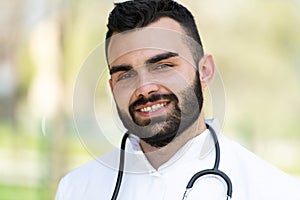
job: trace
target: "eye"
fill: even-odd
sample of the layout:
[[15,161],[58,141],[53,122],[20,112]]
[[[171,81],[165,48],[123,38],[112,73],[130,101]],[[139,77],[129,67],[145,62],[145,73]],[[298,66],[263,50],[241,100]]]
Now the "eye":
[[118,77],[118,81],[127,79],[132,77],[135,76],[136,72],[132,70],[128,71],[122,74]]
[[160,63],[162,64],[158,64],[153,68],[156,70],[165,69],[175,66],[173,64],[167,63]]

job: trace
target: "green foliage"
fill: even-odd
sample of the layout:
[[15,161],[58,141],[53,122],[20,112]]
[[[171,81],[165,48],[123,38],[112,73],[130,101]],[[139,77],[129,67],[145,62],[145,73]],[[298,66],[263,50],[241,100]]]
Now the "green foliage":
[[54,194],[50,192],[50,188],[45,186],[35,187],[31,186],[33,187],[22,185],[24,186],[12,185],[8,185],[10,184],[5,185],[1,184],[0,187],[0,199],[3,200],[21,200],[19,199],[27,200],[25,199],[32,200],[50,200],[54,198]]

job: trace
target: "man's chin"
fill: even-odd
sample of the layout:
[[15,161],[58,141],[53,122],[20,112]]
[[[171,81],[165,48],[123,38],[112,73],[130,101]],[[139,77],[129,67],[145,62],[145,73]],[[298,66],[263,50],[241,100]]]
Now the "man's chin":
[[175,126],[170,126],[170,124],[165,121],[158,121],[154,123],[153,124],[153,120],[152,119],[152,123],[148,125],[143,127],[139,126],[138,130],[134,130],[133,134],[137,136],[142,140],[150,145],[154,147],[160,148],[165,146],[172,142],[173,140],[177,135],[178,127],[173,124]]
[[162,134],[156,134],[150,137],[145,138],[141,138],[141,140],[142,140],[148,144],[154,147],[159,148],[163,147],[167,145],[171,142],[172,142],[175,137],[176,137],[177,133],[175,132],[170,132],[172,133]]
[[135,116],[133,119],[134,123],[138,126],[145,127],[152,126],[156,127],[154,126],[160,126],[166,122],[167,118],[167,116],[166,115],[156,116],[151,116],[147,118],[143,118],[139,117],[136,115]]
[[130,126],[131,127],[126,127],[131,134],[135,135],[145,142],[154,147],[159,148],[163,147],[167,145],[175,139],[180,133],[178,125],[174,124],[168,124],[166,121],[158,123],[152,124],[145,126],[139,126],[135,124]]
[[149,138],[154,136],[158,134],[163,134],[165,133],[165,129],[166,123],[165,121],[155,122],[155,123],[152,121],[145,125],[139,125],[135,124],[133,129],[129,129],[130,132],[136,135],[141,138]]

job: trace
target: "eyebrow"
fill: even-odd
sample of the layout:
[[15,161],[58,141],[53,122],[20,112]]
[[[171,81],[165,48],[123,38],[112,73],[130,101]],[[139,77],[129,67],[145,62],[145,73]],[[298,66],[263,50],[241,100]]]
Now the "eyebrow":
[[147,62],[144,63],[149,64],[153,64],[158,62],[162,60],[168,59],[169,58],[178,56],[178,53],[171,52],[167,52],[165,53],[159,54],[152,57],[145,61]]
[[[170,52],[165,52],[167,53],[162,53],[154,56],[150,58],[145,61],[145,64],[153,64],[159,62],[159,61],[167,59],[178,56],[178,53]],[[119,65],[116,65],[111,67],[110,71],[110,75],[111,75],[120,71],[128,71],[134,68],[132,67],[134,66],[127,64],[123,64]]]
[[130,71],[133,67],[130,65],[126,64],[122,64],[120,65],[116,65],[111,67],[110,71],[110,75],[111,75],[120,71]]

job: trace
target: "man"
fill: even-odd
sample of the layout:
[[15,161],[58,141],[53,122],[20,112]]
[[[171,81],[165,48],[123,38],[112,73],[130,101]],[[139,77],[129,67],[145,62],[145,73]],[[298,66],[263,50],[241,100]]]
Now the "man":
[[[155,200],[159,199],[178,200],[183,198],[186,186],[193,175],[201,170],[212,169],[216,160],[217,149],[212,136],[213,129],[216,132],[221,151],[219,169],[229,177],[232,184],[232,199],[239,200],[300,199],[300,185],[299,181],[274,168],[234,142],[228,139],[220,133],[216,120],[208,121],[204,120],[202,92],[214,75],[215,66],[212,56],[203,53],[202,44],[192,14],[183,6],[171,0],[134,0],[116,4],[109,17],[106,47],[107,59],[111,76],[110,83],[112,93],[115,100],[119,116],[124,126],[130,133],[125,148],[124,170],[120,161],[121,170],[125,173],[117,179],[119,166],[119,150],[107,154],[75,170],[67,175],[61,180],[57,194],[55,199],[104,199]],[[209,174],[195,181],[193,189],[186,199],[226,199],[226,193],[228,186],[223,179],[218,176]]]

